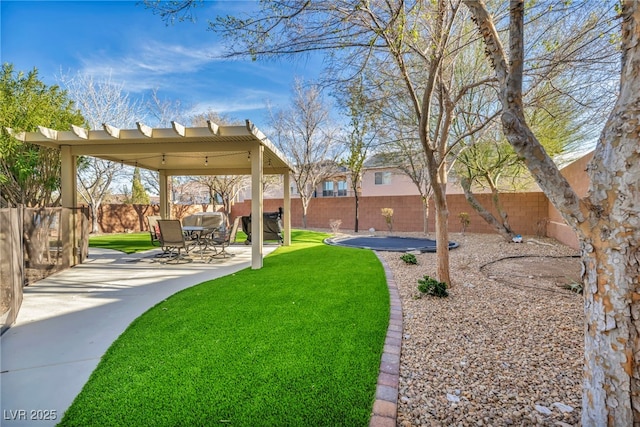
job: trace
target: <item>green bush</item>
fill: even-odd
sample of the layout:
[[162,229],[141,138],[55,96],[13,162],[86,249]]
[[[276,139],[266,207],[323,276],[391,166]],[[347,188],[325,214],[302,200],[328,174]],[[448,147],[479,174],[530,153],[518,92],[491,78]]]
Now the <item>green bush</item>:
[[414,254],[406,253],[401,256],[401,260],[402,260],[407,264],[417,264],[417,260]]
[[418,289],[421,293],[434,296],[441,297],[448,297],[447,284],[425,275],[423,279],[418,280]]
[[565,285],[565,288],[569,290],[578,294],[583,294],[583,284],[578,282],[576,282],[574,281],[569,284]]

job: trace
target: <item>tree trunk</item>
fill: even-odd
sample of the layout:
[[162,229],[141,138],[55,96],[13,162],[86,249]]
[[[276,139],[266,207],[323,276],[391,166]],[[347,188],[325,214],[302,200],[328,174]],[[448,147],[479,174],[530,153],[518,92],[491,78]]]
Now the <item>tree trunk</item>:
[[302,218],[303,228],[307,230],[307,213],[309,202],[309,198],[303,197],[301,194],[302,214]]
[[423,232],[426,236],[429,232],[429,226],[428,222],[429,218],[429,201],[428,197],[422,195],[421,200],[422,198],[423,218]]
[[640,324],[640,294],[638,290],[638,263],[640,259],[637,243],[640,236],[637,229],[633,234],[621,223],[616,224],[598,224],[604,232],[583,241],[583,249],[585,313],[585,356],[582,420],[582,426],[632,426],[640,422],[640,390],[638,364],[638,348]]
[[98,219],[98,211],[101,204],[102,203],[92,203],[90,207],[91,213],[92,226],[92,230],[91,233],[97,233],[99,232]]
[[500,198],[500,193],[497,188],[494,184],[493,181],[489,180],[492,195],[492,199],[493,205],[496,210],[501,218],[504,229],[508,231],[513,238],[514,234],[509,224],[507,212],[504,209],[501,203]]
[[357,192],[355,194],[355,221],[354,232],[356,232],[356,234],[359,230],[359,198]]
[[512,241],[514,234],[509,228],[497,220],[494,215],[483,207],[475,197],[470,188],[470,181],[462,176],[460,183],[467,201],[480,216],[499,234],[508,242]]
[[449,269],[449,249],[448,226],[448,218],[449,214],[446,202],[446,199],[440,199],[436,196],[435,200],[436,226],[436,240],[437,262],[437,278],[440,282],[444,282],[451,286],[451,283]]
[[579,235],[582,251],[585,312],[585,359],[582,405],[582,426],[640,426],[640,186],[640,151],[638,139],[640,131],[640,3],[636,1],[622,1],[622,67],[618,100],[605,126],[588,169],[590,180],[588,196],[581,201],[540,145],[524,120],[521,107],[522,68],[524,47],[523,38],[523,2],[512,0],[510,23],[510,66],[507,73],[507,61],[492,21],[482,1],[464,0],[474,16],[487,45],[487,51],[503,89],[501,100],[504,110],[502,118],[505,135],[518,154],[524,158],[529,169],[549,199]]
[[591,180],[587,221],[580,224],[583,246],[585,310],[585,360],[582,419],[583,426],[602,425],[623,426],[640,424],[640,188],[640,62],[640,4],[636,1],[622,2],[622,68],[619,97],[601,136],[588,169]]

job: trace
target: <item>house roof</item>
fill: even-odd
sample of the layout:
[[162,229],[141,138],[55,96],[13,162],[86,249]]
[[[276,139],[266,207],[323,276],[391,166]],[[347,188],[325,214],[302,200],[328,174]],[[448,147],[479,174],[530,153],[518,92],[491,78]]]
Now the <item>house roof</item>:
[[287,173],[293,167],[280,151],[248,119],[245,126],[219,126],[209,120],[206,127],[186,127],[176,122],[172,122],[172,128],[153,128],[137,122],[137,129],[120,129],[105,123],[102,130],[89,130],[73,125],[70,131],[59,131],[39,126],[39,132],[16,132],[6,129],[16,138],[22,141],[53,148],[69,147],[71,155],[78,156],[87,155],[124,164],[158,171],[163,170],[168,175],[251,175],[250,150],[258,144],[264,147],[263,162],[263,174],[278,174]]

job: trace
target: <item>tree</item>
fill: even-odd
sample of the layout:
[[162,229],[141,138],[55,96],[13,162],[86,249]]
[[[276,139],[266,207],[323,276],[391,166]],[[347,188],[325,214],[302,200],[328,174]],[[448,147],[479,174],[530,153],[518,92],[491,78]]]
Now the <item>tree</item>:
[[[501,182],[503,178],[511,178],[511,182],[517,179],[522,169],[522,163],[516,155],[510,145],[502,141],[484,141],[480,142],[474,142],[459,154],[457,158],[457,169],[461,186],[467,201],[476,212],[499,234],[507,241],[511,241],[515,234],[509,224],[507,212],[503,209],[500,199],[500,193],[505,190]],[[475,196],[472,190],[474,184],[482,188],[489,188],[491,192],[491,201],[500,219],[496,218]]]
[[[533,40],[527,47],[527,58],[523,66],[527,78],[522,91],[523,110],[528,123],[551,158],[561,158],[580,148],[581,144],[595,134],[594,123],[599,123],[598,117],[612,106],[611,97],[603,95],[597,88],[607,84],[611,74],[615,53],[613,49],[602,49],[602,43],[592,42],[610,31],[610,24],[604,19],[598,17],[598,8],[557,4],[562,13],[550,13],[545,4],[542,11],[532,2],[526,30]],[[509,225],[508,214],[502,207],[499,194],[504,191],[514,191],[529,181],[529,174],[521,159],[492,123],[484,132],[469,137],[463,146],[459,147],[456,170],[468,202],[505,240],[510,241],[516,233]],[[499,88],[484,88],[469,99],[465,109],[468,113],[458,116],[458,122],[465,122],[461,133],[473,123],[486,105],[495,105],[498,101]],[[491,201],[497,214],[493,215],[489,209],[481,205],[473,193],[477,189],[488,189],[491,193]],[[466,58],[466,62],[479,61],[487,65],[474,67],[484,74],[491,74],[486,59],[477,54]]]
[[347,132],[345,144],[346,148],[346,156],[339,163],[347,168],[350,174],[351,187],[353,191],[355,204],[355,211],[354,232],[359,232],[359,201],[364,163],[368,155],[377,142],[378,136],[378,120],[379,110],[374,107],[372,101],[368,99],[362,78],[353,81],[346,90],[346,98],[343,102],[343,107],[346,111],[346,115],[349,119],[349,126]]
[[484,1],[464,0],[475,20],[487,47],[487,56],[500,82],[500,100],[503,106],[502,123],[505,136],[516,152],[520,155],[544,192],[566,221],[576,232],[581,242],[585,307],[585,360],[582,414],[582,426],[630,426],[640,422],[640,373],[637,355],[640,350],[638,314],[640,310],[638,292],[640,273],[640,206],[637,202],[640,198],[640,151],[638,147],[638,131],[640,96],[640,75],[637,64],[640,59],[640,4],[634,0],[620,3],[622,64],[618,98],[598,141],[588,171],[590,186],[587,196],[580,198],[570,186],[527,124],[522,104],[524,49],[523,23],[525,10],[523,1],[512,1],[510,7],[509,40],[509,57],[505,51]]
[[211,28],[232,40],[230,55],[248,55],[255,58],[323,50],[331,53],[336,82],[342,83],[365,69],[375,70],[375,74],[400,82],[395,88],[400,90],[416,119],[416,133],[423,149],[432,190],[436,214],[437,274],[439,280],[450,284],[448,232],[448,210],[446,197],[447,161],[453,142],[450,137],[458,103],[470,90],[486,84],[487,80],[460,80],[453,77],[465,75],[454,73],[462,47],[472,43],[470,28],[464,25],[464,17],[460,13],[460,1],[372,2],[352,1],[330,2],[301,2],[293,0],[274,3],[262,3],[259,11],[243,20],[234,16],[219,17]]
[[[508,214],[501,204],[500,193],[507,191],[516,191],[530,185],[532,180],[521,158],[514,150],[496,126],[491,125],[486,132],[469,137],[469,141],[456,156],[456,172],[467,201],[486,222],[509,243],[517,233],[511,227],[508,220]],[[558,98],[549,98],[543,108],[525,106],[525,112],[528,122],[548,154],[553,158],[563,155],[567,155],[579,148],[577,142],[586,139],[582,121],[588,112],[586,108],[575,108],[568,106],[566,101]],[[475,197],[474,188],[487,189],[491,192],[491,203],[497,213],[497,217]]]
[[[86,119],[89,129],[94,130],[101,129],[104,123],[128,128],[135,127],[135,121],[144,117],[144,111],[141,102],[131,100],[128,93],[124,92],[124,85],[113,82],[110,77],[102,80],[96,80],[90,75],[79,73],[73,76],[63,75],[58,78],[67,89],[71,98],[78,106]],[[126,169],[119,163],[88,156],[82,156],[79,161],[77,181],[80,195],[90,207],[92,224],[91,233],[99,232],[98,221],[98,212],[104,199],[109,193],[111,186],[126,174]]]
[[418,138],[411,138],[398,129],[394,129],[391,133],[396,135],[391,142],[387,144],[383,151],[379,155],[385,165],[392,165],[398,169],[409,178],[416,188],[420,196],[423,212],[423,233],[428,235],[429,231],[428,223],[429,217],[429,201],[433,194],[433,190],[430,181],[425,157]]
[[69,129],[71,125],[83,125],[84,119],[66,92],[56,85],[49,87],[38,79],[38,72],[35,68],[26,74],[22,72],[16,72],[12,64],[3,63],[0,78],[0,125],[2,129],[0,137],[0,198],[12,205],[22,204],[34,207],[52,206],[58,204],[60,193],[60,156],[58,151],[18,141],[6,132],[4,128],[11,128],[14,132],[27,131],[36,131],[39,125],[55,129]]
[[306,217],[309,205],[320,183],[335,174],[337,153],[335,151],[336,146],[335,129],[330,120],[329,114],[330,110],[323,98],[319,87],[314,85],[305,88],[302,81],[296,80],[294,84],[290,108],[271,112],[271,122],[275,136],[274,145],[294,161],[293,178],[301,200],[303,213],[303,228],[307,227]]
[[137,167],[134,168],[133,177],[131,191],[131,198],[130,202],[133,204],[148,205],[150,202],[150,198],[141,182],[140,169]]
[[217,197],[215,196],[219,196],[222,202],[224,212],[228,219],[231,209],[233,203],[240,192],[250,187],[250,177],[245,175],[218,175],[214,176],[205,176],[195,177],[195,181],[207,187],[210,195],[210,199],[213,204]]
[[150,198],[143,185],[141,179],[140,169],[137,167],[134,168],[131,190],[130,202],[132,205],[138,216],[139,224],[141,230],[144,230],[145,222],[145,215],[147,207],[150,203]]

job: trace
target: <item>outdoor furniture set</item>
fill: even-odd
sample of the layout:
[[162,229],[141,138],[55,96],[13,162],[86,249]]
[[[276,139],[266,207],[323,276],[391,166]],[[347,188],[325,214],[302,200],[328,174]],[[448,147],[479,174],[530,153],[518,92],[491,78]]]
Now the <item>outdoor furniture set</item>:
[[158,258],[165,262],[193,261],[188,255],[192,253],[198,253],[201,260],[212,261],[217,258],[231,256],[225,249],[234,242],[239,223],[240,217],[236,218],[231,227],[229,227],[226,215],[221,212],[204,212],[185,217],[182,221],[176,220],[163,220],[158,216],[151,216],[147,217],[152,244],[156,244],[162,248],[163,252]]

